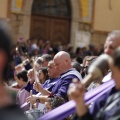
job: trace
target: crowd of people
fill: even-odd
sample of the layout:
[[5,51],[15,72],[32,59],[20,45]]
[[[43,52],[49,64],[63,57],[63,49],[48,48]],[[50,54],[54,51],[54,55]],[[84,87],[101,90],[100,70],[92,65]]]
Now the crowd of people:
[[108,81],[113,80],[115,81],[115,87],[112,88],[102,95],[97,99],[94,101],[93,105],[89,108],[85,105],[84,96],[85,92],[85,88],[79,81],[75,80],[72,86],[73,87],[68,90],[69,91],[69,95],[71,99],[73,99],[76,103],[76,108],[77,114],[75,118],[77,120],[119,120],[120,118],[120,113],[119,115],[120,109],[119,101],[120,99],[119,94],[120,84],[119,80],[120,68],[120,31],[114,31],[110,33],[107,38],[104,47],[104,53],[110,55],[111,57],[108,61],[110,69],[110,70],[106,76],[102,79],[103,84]]
[[[10,116],[12,120],[22,120],[33,119],[29,116],[25,115],[26,111],[33,112],[37,109],[40,114],[38,117],[45,114],[68,101],[72,99],[76,102],[76,114],[71,117],[65,119],[88,120],[96,119],[103,120],[116,120],[120,119],[119,111],[119,94],[120,84],[119,80],[120,66],[119,60],[120,62],[120,31],[114,31],[109,34],[104,45],[101,49],[97,50],[94,45],[89,45],[89,49],[78,47],[75,51],[73,46],[65,45],[51,45],[50,41],[46,41],[42,39],[29,39],[25,42],[23,37],[20,37],[16,45],[11,47],[11,41],[10,37],[3,28],[0,28],[0,88],[1,90],[0,95],[3,99],[0,99],[0,116],[1,120],[5,120]],[[102,70],[102,76],[96,79],[88,85],[86,87],[81,83],[88,74],[88,69],[92,64],[103,52],[109,55],[111,59],[108,61],[110,68],[106,68],[104,72]],[[89,108],[85,105],[84,96],[85,92],[92,90],[97,87],[113,79],[115,80],[116,86],[103,95],[97,100],[96,99]],[[72,83],[72,87],[68,86]],[[39,118],[34,118],[35,119]]]
[[[72,62],[76,61],[77,62],[80,64],[82,64],[86,56],[99,56],[103,51],[103,45],[102,47],[98,49],[93,45],[89,45],[89,49],[85,47],[77,47],[75,50],[73,46],[65,44],[63,45],[59,44],[61,43],[51,44],[50,41],[41,39],[39,38],[29,39],[25,41],[23,37],[20,37],[18,41],[17,40],[17,44],[12,46],[11,51],[11,62],[9,64],[9,68],[7,76],[6,74],[7,79],[14,80],[14,75],[15,67],[22,63],[25,64],[27,63],[23,63],[24,60],[29,59],[30,61],[30,65],[27,65],[25,66],[27,70],[28,70],[33,67],[30,66],[36,58],[45,54],[49,54],[53,60],[54,55],[60,51],[65,51],[69,53],[71,58]],[[45,66],[47,66],[47,64],[48,63],[43,63],[46,64]],[[80,66],[81,68],[83,67],[81,66]],[[83,75],[84,77],[84,72]],[[11,83],[10,84],[11,86]]]

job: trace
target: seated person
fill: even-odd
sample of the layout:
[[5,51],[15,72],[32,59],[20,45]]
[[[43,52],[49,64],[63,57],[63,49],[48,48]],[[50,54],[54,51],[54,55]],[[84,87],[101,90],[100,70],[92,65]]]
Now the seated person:
[[[27,71],[24,70],[22,71],[17,74],[16,75],[16,80],[18,84],[21,88],[18,93],[17,96],[17,102],[19,105],[23,105],[21,104],[25,103],[26,98],[30,95],[29,92],[28,93],[25,89],[26,84],[27,86],[28,79],[27,75]],[[28,106],[24,108],[24,110],[28,110]]]
[[[38,83],[43,84],[44,84],[44,82],[48,79],[49,75],[48,77],[48,72],[46,67],[41,67],[38,72],[38,77],[36,74],[38,81]],[[33,86],[35,79],[35,75],[33,69],[28,72],[28,76],[30,79],[30,80],[25,88],[29,93],[31,89],[32,91],[33,89],[33,94],[37,94],[36,90],[34,90]]]
[[[59,73],[60,72],[56,71],[54,63],[54,61],[49,61],[48,66],[48,74],[50,78],[48,80],[47,79],[43,85],[41,83],[37,82],[34,83],[34,89],[38,91],[39,93],[36,95],[40,94],[39,95],[43,94],[41,95],[46,95],[46,91],[45,93],[44,89],[51,91],[52,89],[59,79]],[[44,110],[45,107],[46,106],[40,103],[38,105],[38,109],[43,110]]]
[[38,79],[41,84],[44,84],[47,79],[49,78],[48,74],[47,67],[41,67],[38,72]]
[[[54,95],[50,95],[50,97],[49,95],[45,103],[46,114],[47,113],[56,108],[64,104],[65,102],[65,101],[62,97]],[[63,119],[66,120],[72,120],[70,116],[66,118]]]
[[[14,79],[16,79],[16,74],[17,74],[21,71],[25,70],[25,67],[21,64],[17,64],[19,65],[15,66],[14,77]],[[14,83],[11,85],[11,88],[15,88],[20,89],[21,88],[15,80]]]
[[[76,81],[74,81],[74,85],[72,89],[71,87],[69,90],[69,94],[70,98],[72,98],[76,103],[76,108],[78,116],[77,115],[76,120],[94,120],[92,119],[99,120],[119,120],[120,118],[120,114],[119,116],[120,110],[120,93],[119,91],[114,94],[112,94],[112,95],[108,97],[107,101],[103,107],[104,108],[101,108],[99,112],[98,112],[96,116],[92,116],[89,112],[88,109],[85,104],[84,97],[84,87],[81,85],[82,84]],[[110,60],[108,60],[109,62],[110,67],[112,71],[112,77],[114,80],[116,85],[116,89],[120,89],[120,82],[119,78],[120,70],[120,47],[118,47],[113,53]]]
[[[113,52],[116,48],[120,46],[120,30],[116,30],[112,31],[111,33],[109,33],[104,45],[104,53],[109,55],[111,56]],[[105,105],[105,104],[107,100],[108,97],[112,94],[118,91],[118,90],[115,89],[115,87],[113,88],[105,94],[102,96],[101,97],[101,98],[96,100],[92,106],[90,110],[90,111],[94,116],[100,109],[101,108]],[[109,71],[107,75],[106,74],[102,81],[103,84],[108,81],[110,80],[110,81],[114,79],[111,77],[112,72]]]
[[65,103],[64,99],[61,97],[55,95],[51,95],[50,97],[49,95],[45,103],[46,109],[46,113],[56,108]]
[[38,93],[35,89],[34,91],[33,84],[35,80],[34,76],[34,72],[33,69],[29,69],[31,70],[28,70],[27,78],[28,76],[28,82],[25,88],[26,91],[30,92],[30,90],[32,90],[32,94],[37,94]]
[[88,68],[92,61],[96,59],[98,57],[96,56],[86,56],[83,60],[83,69],[82,74],[84,74],[84,78],[88,73],[86,72],[88,72]]
[[51,61],[49,61],[48,65],[48,69],[47,69],[49,77],[49,79],[45,81],[45,82],[42,86],[41,83],[37,82],[34,83],[34,89],[43,94],[44,95],[46,95],[44,92],[43,88],[48,90],[51,91],[53,87],[59,79],[59,71],[56,71],[55,67],[54,62],[52,59]]
[[56,94],[56,95],[64,98],[66,102],[67,101],[68,101],[67,91],[70,83],[71,83],[73,78],[77,78],[79,81],[82,80],[81,74],[74,69],[72,68],[71,63],[70,55],[67,53],[63,51],[61,51],[57,53],[54,57],[54,61],[56,70],[59,71],[60,75],[60,79],[57,82],[52,89],[52,91],[51,92],[47,90],[43,89],[46,95],[40,96],[30,96],[25,100],[28,102],[30,102],[34,104],[36,102],[36,98],[37,100],[39,99],[41,103],[43,103],[44,104],[47,98],[50,94]]
[[[48,75],[47,68],[46,67],[42,67],[43,62],[43,58],[42,57],[38,57],[35,61],[34,66],[34,68],[29,70],[28,73],[29,82],[28,83],[25,89],[26,89],[29,93],[31,89],[33,92],[33,94],[37,94],[38,92],[37,91],[33,89],[33,85],[35,81],[39,81],[40,79],[41,84],[45,84],[43,83],[48,79]],[[38,75],[39,76],[36,75],[37,73]]]
[[[28,73],[28,76],[30,81],[29,81],[27,86],[25,88],[29,93],[31,89],[33,93],[33,94],[42,95],[40,94],[45,95],[46,95],[46,91],[45,93],[44,89],[51,91],[52,89],[59,79],[59,71],[56,71],[54,63],[55,62],[51,60],[50,62],[49,60],[48,67],[47,71],[48,70],[49,79],[44,82],[46,83],[42,84],[40,82],[34,82],[34,75],[33,70]],[[42,109],[39,107],[41,105],[38,105],[38,108]],[[33,86],[33,81],[34,83],[34,84]],[[32,80],[32,84],[31,82]]]

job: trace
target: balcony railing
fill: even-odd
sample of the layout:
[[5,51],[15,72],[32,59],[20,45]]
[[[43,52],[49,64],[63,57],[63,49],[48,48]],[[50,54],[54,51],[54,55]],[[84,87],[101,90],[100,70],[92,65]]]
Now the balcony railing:
[[[41,120],[61,120],[67,117],[71,114],[75,112],[75,103],[74,101],[70,101],[66,103],[55,109],[44,115],[40,118],[38,119]],[[90,91],[85,94],[85,100],[87,105],[94,101],[108,91],[115,86],[115,84],[113,80],[111,80],[101,85],[93,90]]]

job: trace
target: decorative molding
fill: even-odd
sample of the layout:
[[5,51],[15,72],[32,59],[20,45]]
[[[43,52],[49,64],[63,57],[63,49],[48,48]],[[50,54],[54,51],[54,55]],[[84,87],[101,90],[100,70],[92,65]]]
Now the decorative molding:
[[93,30],[93,34],[96,34],[107,35],[111,32],[108,31],[103,31],[97,30]]

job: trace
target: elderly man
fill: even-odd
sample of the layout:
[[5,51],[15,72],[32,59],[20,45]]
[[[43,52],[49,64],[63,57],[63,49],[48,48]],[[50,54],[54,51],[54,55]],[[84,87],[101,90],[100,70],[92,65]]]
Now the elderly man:
[[58,81],[52,89],[52,91],[51,92],[46,90],[46,96],[38,96],[40,97],[36,96],[29,97],[26,99],[28,103],[30,100],[33,104],[34,102],[35,104],[36,100],[42,102],[40,103],[45,103],[46,99],[47,99],[48,95],[53,94],[55,94],[62,97],[67,101],[68,100],[67,93],[68,87],[70,83],[71,83],[73,78],[77,78],[79,81],[83,79],[82,78],[79,72],[77,72],[73,67],[72,69],[70,55],[67,53],[63,51],[58,52],[54,57],[54,61],[57,72],[58,70],[60,74],[60,79]]
[[[120,30],[116,30],[116,31],[111,32],[108,36],[104,45],[104,53],[109,54],[107,55],[111,55],[115,49],[119,46],[120,46]],[[111,71],[108,75],[103,78],[102,82],[106,82],[110,80],[111,78]]]
[[[111,56],[115,49],[120,46],[120,30],[115,30],[117,31],[112,31],[108,36],[105,42],[104,47],[104,53],[105,53]],[[100,109],[100,108],[104,106],[108,97],[112,94],[118,91],[114,88],[116,87],[113,87],[113,88],[103,95],[98,99],[95,101],[90,110],[90,112],[92,115],[96,115],[96,114]],[[109,72],[103,79],[102,81],[103,83],[113,79],[111,77],[112,72]]]
[[34,89],[37,90],[37,91],[42,93],[42,95],[48,95],[48,92],[46,92],[46,89],[50,91],[52,90],[52,89],[59,79],[59,74],[60,76],[59,71],[56,71],[55,67],[54,62],[52,59],[50,62],[49,60],[48,67],[48,74],[50,78],[48,80],[47,79],[43,85],[39,84],[41,83],[35,82],[34,85]]
[[111,55],[115,49],[119,46],[120,46],[120,30],[116,30],[116,31],[111,32],[108,36],[104,45],[104,53]]
[[[120,46],[120,31],[118,30],[116,31],[114,31],[109,34],[104,45],[104,53],[109,54],[111,56],[115,49]],[[90,109],[90,112],[94,117],[96,114],[100,109],[100,108],[104,106],[108,97],[114,93],[118,91],[114,88],[113,88],[107,92],[95,101]],[[106,82],[113,79],[111,77],[112,72],[111,72],[109,73],[103,78],[102,82]]]
[[69,54],[63,51],[62,51],[58,53],[57,53],[54,58],[55,65],[57,70],[59,71],[61,75],[60,78],[61,78],[52,90],[52,93],[56,93],[55,94],[62,97],[66,100],[67,100],[67,92],[69,84],[71,83],[73,78],[79,78],[77,79],[82,80],[81,74],[73,68],[72,68],[70,56]]
[[[85,106],[84,97],[84,91],[85,91],[83,86],[82,86],[76,79],[72,85],[72,89],[71,87],[68,91],[69,96],[76,102],[76,108],[78,116],[77,116],[75,120],[120,120],[120,91],[118,91],[118,92],[112,95],[108,98],[106,103],[103,108],[99,110],[96,116],[92,116],[89,112],[86,105]],[[112,77],[114,80],[116,85],[116,89],[119,89],[120,90],[120,82],[119,78],[120,70],[120,47],[118,47],[112,54],[112,55],[108,62],[109,62],[110,67],[112,71],[113,72]]]

